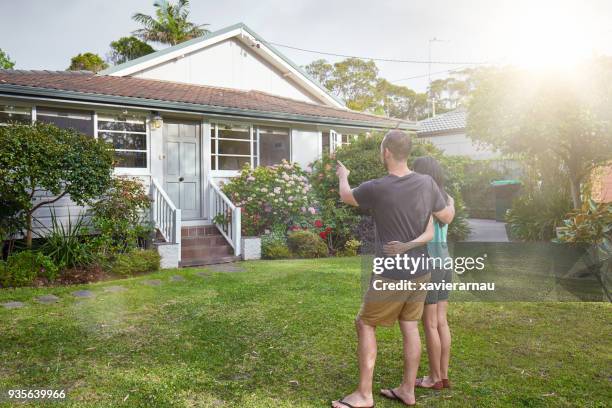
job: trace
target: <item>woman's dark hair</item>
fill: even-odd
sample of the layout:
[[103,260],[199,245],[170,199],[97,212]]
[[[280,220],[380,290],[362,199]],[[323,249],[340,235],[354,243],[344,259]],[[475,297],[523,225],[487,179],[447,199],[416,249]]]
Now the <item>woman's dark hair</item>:
[[419,173],[431,176],[438,186],[443,195],[446,202],[448,203],[448,195],[445,190],[445,179],[444,172],[442,167],[436,159],[430,156],[423,156],[415,159],[413,163],[413,170]]

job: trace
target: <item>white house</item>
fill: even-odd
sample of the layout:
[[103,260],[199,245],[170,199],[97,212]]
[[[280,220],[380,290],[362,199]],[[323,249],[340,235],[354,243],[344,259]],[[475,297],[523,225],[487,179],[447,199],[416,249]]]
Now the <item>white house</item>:
[[[116,174],[140,177],[149,189],[154,200],[151,216],[160,234],[178,250],[177,258],[183,265],[216,262],[240,255],[240,212],[218,188],[218,180],[236,175],[244,163],[253,166],[276,164],[285,159],[306,165],[319,157],[324,149],[334,149],[348,141],[349,136],[371,130],[399,127],[408,130],[416,130],[416,123],[352,111],[302,70],[245,25],[237,24],[94,74],[89,72],[0,70],[0,123],[11,121],[43,121],[76,129],[95,138],[104,138],[115,145],[117,163]],[[217,225],[227,243],[219,244],[218,237],[210,238],[212,220],[216,214],[233,210],[231,225]],[[80,212],[68,198],[52,205],[58,217]],[[35,216],[43,224],[49,222],[49,208],[42,208]]]

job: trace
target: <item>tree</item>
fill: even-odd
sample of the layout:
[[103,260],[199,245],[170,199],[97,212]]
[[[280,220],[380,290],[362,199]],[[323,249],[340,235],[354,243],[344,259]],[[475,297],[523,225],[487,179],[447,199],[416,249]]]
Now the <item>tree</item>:
[[154,52],[156,51],[148,44],[135,37],[131,36],[129,37],[122,37],[118,40],[110,43],[111,50],[108,57],[108,60],[115,65],[120,64]]
[[108,64],[98,55],[90,52],[87,52],[71,58],[71,63],[67,70],[73,71],[84,70],[88,71],[97,72],[107,68]]
[[35,124],[12,124],[0,127],[0,202],[12,202],[18,206],[25,221],[27,247],[32,246],[32,235],[33,213],[41,206],[51,204],[68,195],[77,204],[84,205],[106,191],[110,184],[113,170],[113,152],[104,141],[79,134],[72,130],[59,128],[49,124],[37,123]]
[[328,84],[334,93],[346,101],[348,108],[360,111],[376,108],[376,102],[375,89],[378,77],[378,69],[374,61],[366,61],[356,58],[349,58],[345,60],[334,64],[334,73]]
[[500,69],[482,74],[478,81],[469,106],[467,130],[470,137],[478,142],[493,146],[506,153],[520,154],[535,161],[552,163],[566,175],[570,188],[574,209],[581,206],[581,183],[586,180],[593,168],[609,160],[612,156],[612,132],[609,103],[612,93],[608,82],[610,78],[609,69],[602,69],[602,64],[611,65],[608,61],[594,61],[575,72],[575,78],[568,78],[548,72],[540,75],[517,69]]
[[15,62],[11,60],[10,59],[9,55],[6,53],[1,49],[0,50],[0,69],[13,69],[15,65]]
[[331,86],[329,82],[332,78],[334,73],[334,69],[333,65],[329,63],[324,59],[319,59],[312,62],[304,67],[307,73],[320,84],[331,90]]
[[155,12],[156,17],[139,13],[133,15],[132,19],[144,27],[135,31],[132,33],[142,40],[174,45],[203,35],[209,33],[209,30],[202,28],[209,24],[202,24],[198,25],[188,21],[189,13],[189,0],[179,0],[177,4],[170,3],[166,0],[159,0],[154,2]]
[[391,117],[403,119],[420,119],[427,117],[428,111],[427,95],[424,93],[418,93],[411,89],[406,87],[393,84],[384,79],[379,79],[376,88],[376,94],[379,99],[379,103],[385,115]]

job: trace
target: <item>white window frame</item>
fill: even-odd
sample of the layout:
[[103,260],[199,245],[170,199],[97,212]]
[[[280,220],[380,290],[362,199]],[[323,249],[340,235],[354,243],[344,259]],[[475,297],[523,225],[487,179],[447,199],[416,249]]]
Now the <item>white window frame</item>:
[[[231,170],[225,169],[219,169],[219,157],[236,157],[249,158],[251,167],[254,168],[255,161],[258,160],[258,155],[254,155],[254,129],[253,125],[240,123],[220,121],[210,122],[211,136],[211,144],[215,147],[211,151],[211,171],[218,175],[234,175],[239,173],[242,169],[235,169]],[[233,141],[249,143],[250,154],[219,154],[219,141]],[[227,125],[232,126],[249,127],[249,139],[229,138],[225,137],[219,138],[219,125]]]
[[[150,140],[150,119],[145,115],[140,113],[120,111],[94,111],[94,137],[98,140],[100,132],[114,133],[135,134],[145,134],[146,149],[142,150],[134,149],[115,149],[115,151],[124,152],[146,152],[146,167],[115,167],[113,172],[117,175],[145,176],[150,174],[151,159],[150,154],[151,145]],[[99,116],[108,116],[113,117],[122,115],[131,116],[139,118],[142,118],[145,128],[145,132],[131,131],[124,131],[102,130],[98,129],[98,125],[100,120]]]
[[[25,103],[13,103],[9,101],[4,101],[0,100],[0,105],[13,106],[21,108],[29,108],[30,110],[30,117],[32,125],[35,122],[36,116],[35,106]],[[0,122],[0,126],[6,126],[7,124],[8,123]]]

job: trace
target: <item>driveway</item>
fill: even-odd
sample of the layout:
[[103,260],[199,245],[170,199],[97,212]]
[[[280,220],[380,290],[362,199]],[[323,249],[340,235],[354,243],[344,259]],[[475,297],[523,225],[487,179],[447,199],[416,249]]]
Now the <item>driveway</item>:
[[467,219],[468,223],[471,229],[471,232],[466,241],[471,242],[509,242],[505,228],[505,223],[487,219]]

